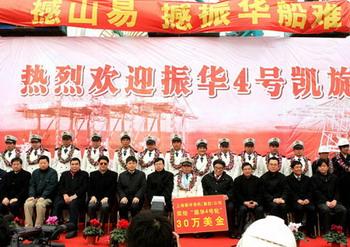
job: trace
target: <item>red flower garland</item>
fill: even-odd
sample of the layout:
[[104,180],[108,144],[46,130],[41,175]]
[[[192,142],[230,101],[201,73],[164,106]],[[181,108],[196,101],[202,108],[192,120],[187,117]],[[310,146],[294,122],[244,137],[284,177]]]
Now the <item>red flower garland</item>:
[[205,154],[205,155],[207,159],[207,163],[204,170],[202,171],[198,170],[198,168],[196,166],[197,161],[199,158],[199,154],[196,154],[193,158],[194,162],[193,167],[194,174],[195,172],[198,176],[202,176],[208,173],[209,169],[210,169],[212,157],[208,154]]
[[195,185],[197,180],[197,176],[195,172],[190,173],[192,174],[191,182],[190,180],[189,188],[185,188],[182,184],[182,178],[183,172],[180,170],[177,176],[178,176],[177,181],[177,185],[181,190],[190,191],[191,191],[191,190]]
[[146,163],[144,163],[143,158],[147,152],[148,150],[146,149],[140,153],[139,163],[142,168],[147,168],[153,165],[156,159],[159,158],[160,154],[160,152],[157,148],[153,151],[155,151],[155,154],[153,160],[150,161]]
[[[98,161],[97,160],[95,161],[91,156],[92,147],[90,146],[91,147],[87,148],[87,158],[89,162],[91,165],[96,166],[98,165]],[[103,152],[105,149],[105,147],[103,146],[101,146],[98,148],[99,152],[99,157],[102,157],[104,155]]]
[[[122,148],[116,151],[117,152],[118,160],[121,166],[126,170],[127,170],[126,165],[127,164],[123,161],[122,154]],[[130,156],[134,156],[135,157],[137,152],[133,147],[129,146],[130,150]]]
[[[257,167],[257,157],[258,155],[256,151],[255,151],[250,155],[253,155],[253,162],[252,167],[253,171],[255,171]],[[245,159],[245,153],[247,152],[243,151],[240,155],[241,159],[242,159],[242,163],[246,162]]]
[[[282,154],[281,156],[278,152],[277,155],[277,156],[279,164],[279,170],[282,166]],[[271,152],[270,152],[266,154],[265,160],[266,166],[267,166],[269,158],[271,158],[270,156]],[[274,157],[273,155],[272,157]]]
[[69,153],[68,152],[68,157],[65,159],[62,158],[62,148],[65,148],[63,147],[65,146],[61,145],[58,150],[57,153],[59,162],[64,164],[68,163],[72,159],[74,151],[77,148],[73,145],[71,145],[71,149]]
[[31,147],[26,153],[26,159],[28,164],[30,165],[34,165],[38,164],[39,160],[39,159],[44,153],[45,150],[41,145],[39,149],[40,151],[40,155],[39,153],[38,158],[33,161],[30,161],[30,155],[31,153],[34,149]]
[[[2,158],[6,166],[11,167],[11,162],[6,159],[5,154],[10,151],[6,150],[2,153]],[[20,149],[16,148],[14,150],[16,154],[15,156],[16,158],[20,158],[21,154]]]
[[339,153],[335,155],[337,162],[341,168],[343,168],[346,172],[350,172],[350,166],[347,166],[341,157],[340,153]]
[[[234,155],[235,155],[234,153],[229,151],[229,157],[230,159],[229,164],[225,166],[225,170],[228,171],[230,171],[234,166]],[[219,152],[215,154],[219,159],[222,159],[222,152]]]
[[[308,171],[308,159],[307,158],[303,156],[301,159],[303,159],[305,164],[305,166],[303,170],[303,174],[307,173]],[[297,156],[293,156],[292,155],[291,160],[299,160],[297,159],[299,158],[295,159],[296,157]]]
[[[170,163],[173,168],[177,170],[181,168],[181,164],[177,165],[175,163],[175,152],[177,152],[173,149],[175,148],[171,148],[169,152],[170,154]],[[179,150],[182,152],[182,158],[184,158],[188,156],[188,152],[183,149]]]

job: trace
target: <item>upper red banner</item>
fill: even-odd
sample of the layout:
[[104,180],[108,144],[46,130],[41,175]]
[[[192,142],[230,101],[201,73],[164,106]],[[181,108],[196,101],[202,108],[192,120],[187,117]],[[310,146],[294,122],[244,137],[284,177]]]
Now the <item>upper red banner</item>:
[[295,33],[303,33],[307,34],[327,32],[350,32],[350,3],[346,1],[308,2],[302,2],[277,0],[237,0],[223,1],[216,3],[207,3],[175,1],[149,0],[18,0],[14,1],[0,1],[0,23],[4,23],[22,26],[72,26],[88,28],[109,29],[152,32],[185,33],[255,30],[271,30]]

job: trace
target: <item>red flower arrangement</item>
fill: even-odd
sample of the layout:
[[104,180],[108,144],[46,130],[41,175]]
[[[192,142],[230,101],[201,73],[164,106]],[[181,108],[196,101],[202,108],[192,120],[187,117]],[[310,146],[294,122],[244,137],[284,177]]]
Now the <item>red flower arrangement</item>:
[[119,244],[125,244],[126,240],[126,233],[129,226],[129,222],[127,220],[123,219],[119,220],[115,229],[111,232],[110,239],[110,243],[114,246],[118,245]]

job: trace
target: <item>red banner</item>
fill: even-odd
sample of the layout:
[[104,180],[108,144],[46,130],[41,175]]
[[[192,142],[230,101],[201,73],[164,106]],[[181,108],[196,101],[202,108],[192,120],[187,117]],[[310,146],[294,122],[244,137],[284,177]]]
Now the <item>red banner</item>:
[[183,2],[146,0],[42,0],[19,0],[15,1],[0,1],[0,23],[4,23],[22,26],[74,26],[87,28],[110,29],[134,31],[178,33],[211,32],[253,30],[271,30],[295,33],[303,33],[307,34],[327,32],[350,32],[349,2],[345,1],[309,2],[301,2],[277,0],[234,0],[215,3]]
[[175,231],[179,234],[192,233],[207,232],[228,231],[228,226],[225,202],[224,195],[216,195],[214,196],[193,197],[183,198],[173,198],[174,219]]

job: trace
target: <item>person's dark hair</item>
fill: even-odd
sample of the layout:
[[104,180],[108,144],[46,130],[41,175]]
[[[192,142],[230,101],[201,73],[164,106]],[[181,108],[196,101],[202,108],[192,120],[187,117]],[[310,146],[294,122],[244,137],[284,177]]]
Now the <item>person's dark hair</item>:
[[106,162],[109,163],[109,158],[108,157],[103,155],[104,156],[102,156],[98,158],[98,162],[100,162],[102,160],[108,161]]
[[73,161],[78,161],[79,164],[81,164],[81,162],[79,158],[75,157],[71,159],[70,162],[71,164],[72,162]]
[[50,162],[50,160],[48,156],[44,155],[43,155],[39,157],[38,162],[41,160],[46,160],[49,164]]
[[213,167],[215,167],[215,165],[219,164],[223,166],[224,168],[226,165],[226,164],[222,159],[218,159],[213,162]]
[[278,163],[279,165],[279,159],[276,157],[271,157],[269,158],[267,163],[269,164],[271,160],[276,160]]
[[302,165],[302,163],[301,162],[297,160],[293,160],[291,163],[290,167],[291,167],[292,170],[296,165]]
[[137,160],[135,156],[131,156],[127,157],[125,164],[126,162],[126,164],[131,161],[136,162],[137,164]]
[[154,162],[155,163],[161,161],[163,164],[164,166],[165,162],[164,159],[159,157],[160,158],[156,158]]
[[23,164],[23,162],[21,158],[17,157],[16,157],[11,160],[11,164],[13,164],[15,162],[20,162],[18,163]]
[[241,168],[243,171],[244,167],[249,166],[252,168],[252,165],[248,162],[244,162],[241,167]]
[[329,160],[327,159],[319,159],[316,164],[317,167],[320,167],[324,162],[329,168]]
[[126,237],[127,245],[129,247],[170,247],[174,246],[174,241],[172,230],[172,226],[170,222],[167,217],[152,214],[150,211],[145,211],[140,213],[132,219],[131,223],[127,231]]

